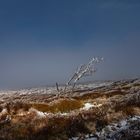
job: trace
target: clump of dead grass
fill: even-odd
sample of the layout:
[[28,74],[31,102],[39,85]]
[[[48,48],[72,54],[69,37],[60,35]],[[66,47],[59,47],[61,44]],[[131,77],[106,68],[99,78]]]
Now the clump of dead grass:
[[62,113],[66,112],[66,113],[76,109],[78,109],[82,107],[83,107],[83,102],[81,100],[71,99],[59,99],[59,100],[52,102],[49,104],[41,104],[35,103],[31,104],[32,107],[40,111],[44,112],[48,112],[55,113],[62,112]]

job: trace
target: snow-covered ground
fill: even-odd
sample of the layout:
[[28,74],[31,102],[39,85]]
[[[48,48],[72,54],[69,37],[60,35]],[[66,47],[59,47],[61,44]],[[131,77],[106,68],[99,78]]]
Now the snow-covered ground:
[[97,104],[96,102],[94,103],[85,103],[83,108],[80,109],[83,110],[88,110],[95,107],[95,108],[100,107],[103,105],[101,104]]
[[[31,88],[16,90],[0,90],[0,95],[5,94],[18,94],[22,95],[35,94],[55,94],[57,92],[56,87],[41,87],[37,88]],[[94,82],[94,83],[78,84],[76,85],[76,89],[82,90],[87,89],[93,89],[98,87],[107,86],[111,84],[113,82]],[[61,86],[58,88],[63,89],[64,89],[64,86]],[[68,88],[70,88],[69,86]]]
[[[135,123],[139,122],[140,124],[140,116],[132,116],[134,117],[129,117],[125,119],[120,121],[120,122],[109,124],[111,125],[108,125],[101,130],[100,132],[96,132],[95,134],[91,134],[83,136],[80,136],[85,140],[117,140],[121,138],[122,136],[123,138],[123,134],[126,130],[127,131],[131,133],[133,132],[133,125],[134,121]],[[134,129],[136,131],[138,135],[140,135],[140,131],[138,127],[136,125]],[[79,140],[79,137],[74,137],[70,139],[68,140]],[[126,138],[127,140],[127,135]]]

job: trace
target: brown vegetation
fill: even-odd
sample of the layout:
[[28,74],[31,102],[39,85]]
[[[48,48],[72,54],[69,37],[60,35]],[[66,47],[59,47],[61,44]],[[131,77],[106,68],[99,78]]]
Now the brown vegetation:
[[[125,118],[128,116],[140,115],[140,87],[138,88],[139,84],[134,81],[128,82],[121,82],[115,83],[108,87],[103,87],[95,89],[92,91],[85,91],[80,93],[75,91],[74,96],[70,98],[65,96],[58,97],[54,96],[46,95],[34,95],[36,96],[30,95],[22,96],[22,101],[19,94],[13,96],[16,100],[11,101],[11,99],[8,99],[7,95],[3,96],[6,100],[0,104],[0,139],[6,140],[20,139],[31,140],[35,139],[42,140],[48,139],[49,140],[66,140],[71,137],[76,136],[80,136],[84,134],[89,134],[101,130],[104,126],[113,122],[116,122]],[[90,103],[94,106],[88,109],[83,109],[85,103]],[[137,87],[132,94],[132,90],[136,85]],[[28,97],[27,102],[25,99]],[[135,84],[132,83],[135,82]]]

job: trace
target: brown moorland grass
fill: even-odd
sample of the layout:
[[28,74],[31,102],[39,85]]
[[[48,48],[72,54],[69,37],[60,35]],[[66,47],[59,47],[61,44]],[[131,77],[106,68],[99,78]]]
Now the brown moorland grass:
[[[71,137],[76,136],[81,137],[79,136],[85,134],[94,133],[100,130],[105,126],[113,122],[117,122],[120,120],[124,119],[129,116],[140,115],[140,92],[138,87],[133,91],[131,87],[125,83],[120,86],[118,82],[111,87],[105,89],[99,88],[98,91],[88,92],[82,95],[78,95],[71,97],[67,97],[60,96],[62,97],[50,96],[50,97],[43,95],[27,95],[26,98],[30,100],[21,100],[18,94],[18,98],[14,95],[16,100],[11,102],[8,98],[6,95],[6,101],[10,101],[5,103],[1,101],[0,108],[0,139],[5,140],[37,140],[66,140]],[[88,110],[81,110],[85,103],[98,104],[102,105],[98,107],[93,107]],[[47,115],[43,114],[45,111]],[[140,84],[134,84],[137,86]],[[67,115],[62,115],[64,113]]]
[[81,100],[69,99],[60,99],[54,102],[52,102],[48,104],[44,104],[34,103],[30,104],[30,106],[40,111],[44,112],[48,112],[55,113],[60,112],[64,113],[65,112],[69,112],[73,110],[78,109],[83,107],[83,102]]

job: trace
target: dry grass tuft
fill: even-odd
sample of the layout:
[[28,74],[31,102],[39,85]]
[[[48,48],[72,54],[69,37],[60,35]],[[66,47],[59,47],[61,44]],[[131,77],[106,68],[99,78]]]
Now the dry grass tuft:
[[69,99],[59,99],[59,100],[52,102],[49,104],[39,104],[37,103],[31,104],[32,107],[40,111],[45,112],[57,113],[60,112],[64,113],[65,112],[69,112],[73,110],[78,109],[82,107],[83,107],[83,102],[81,100]]

